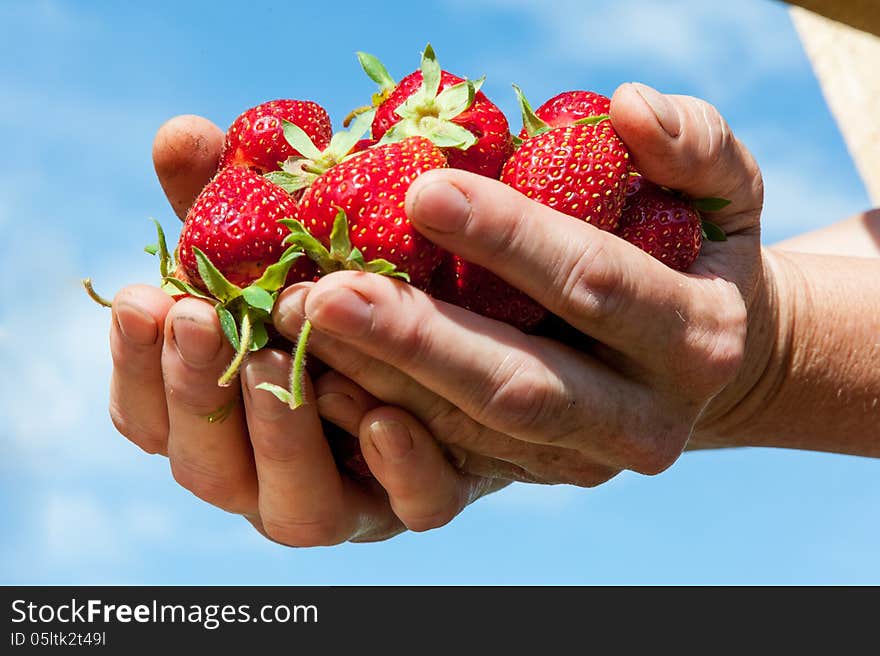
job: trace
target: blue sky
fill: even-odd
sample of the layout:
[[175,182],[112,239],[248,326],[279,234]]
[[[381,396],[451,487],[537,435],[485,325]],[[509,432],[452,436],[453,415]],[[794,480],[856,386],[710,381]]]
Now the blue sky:
[[476,503],[447,528],[376,544],[305,550],[284,548],[261,539],[243,520],[207,506],[174,484],[164,458],[146,456],[115,433],[106,412],[110,363],[106,337],[109,315],[90,303],[78,289],[78,279],[90,274],[107,294],[127,283],[156,281],[155,262],[140,250],[153,237],[147,217],[155,216],[175,235],[176,221],[154,177],[149,153],[154,130],[172,114],[202,113],[225,128],[242,109],[277,96],[322,101],[336,121],[373,91],[353,57],[356,49],[377,53],[398,78],[414,68],[424,44],[431,40],[445,68],[470,77],[489,75],[484,89],[517,123],[511,84],[516,81],[535,102],[571,87],[610,93],[622,81],[639,80],[669,92],[696,94],[716,104],[759,160],[766,178],[765,244],[864,210],[870,205],[783,7],[769,0],[648,2],[644,0],[558,2],[551,11],[539,0],[451,0],[433,3],[203,3],[30,2],[14,0],[0,4],[0,140],[8,155],[0,160],[0,222],[5,238],[1,263],[5,302],[0,307],[0,435],[5,455],[0,461],[0,583],[409,584],[432,583],[880,583],[880,461],[832,455],[756,449],[689,454],[659,478],[624,474],[597,490],[517,485]]

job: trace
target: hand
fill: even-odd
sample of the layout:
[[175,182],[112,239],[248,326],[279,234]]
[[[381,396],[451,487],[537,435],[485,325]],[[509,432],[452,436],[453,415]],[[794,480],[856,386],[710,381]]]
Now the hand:
[[[110,413],[117,430],[148,453],[168,455],[174,480],[200,498],[227,511],[242,514],[267,537],[287,545],[306,546],[386,539],[407,529],[424,530],[445,524],[469,503],[504,483],[459,473],[449,462],[432,436],[409,413],[383,405],[345,377],[328,371],[309,386],[309,403],[292,412],[268,393],[254,388],[261,381],[285,385],[290,356],[277,350],[265,350],[250,356],[241,370],[241,384],[218,388],[216,379],[233,355],[212,306],[190,297],[176,302],[159,289],[138,284],[121,290],[114,299],[110,340],[114,366],[111,384]],[[162,126],[155,140],[154,159],[159,180],[180,217],[214,172],[223,138],[218,128],[198,117],[179,117]],[[338,425],[357,439],[376,481],[355,481],[339,471],[317,412],[322,408],[332,413]]]
[[757,164],[713,107],[695,98],[662,95],[642,85],[624,85],[613,95],[611,121],[631,150],[636,168],[651,180],[697,197],[725,197],[732,203],[711,217],[729,234],[726,243],[707,243],[690,273],[677,273],[620,239],[533,202],[500,183],[455,170],[433,171],[420,177],[408,192],[407,211],[415,226],[435,243],[487,268],[535,298],[584,336],[578,347],[527,334],[436,300],[403,283],[373,275],[342,272],[285,290],[276,306],[275,323],[282,332],[295,337],[304,315],[314,324],[310,347],[326,363],[384,401],[409,409],[439,439],[462,448],[469,456],[465,465],[471,472],[509,462],[505,475],[531,480],[597,485],[624,468],[647,474],[662,472],[677,459],[696,430],[721,419],[739,400],[757,370],[754,358],[747,358],[747,330],[760,330],[770,313],[769,284],[761,254],[759,232],[763,187]]

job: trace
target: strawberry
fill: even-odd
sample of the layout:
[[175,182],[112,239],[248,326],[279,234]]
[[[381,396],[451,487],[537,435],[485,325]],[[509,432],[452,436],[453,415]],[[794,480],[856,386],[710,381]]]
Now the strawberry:
[[[610,99],[600,94],[588,91],[568,91],[559,94],[544,103],[534,111],[534,115],[551,127],[562,127],[574,124],[578,120],[594,116],[608,115],[610,108]],[[520,139],[525,140],[530,136],[525,126],[519,134]]]
[[[315,278],[316,266],[296,249],[284,247],[285,231],[279,220],[297,216],[297,204],[284,190],[248,168],[230,167],[220,171],[200,194],[187,215],[175,253],[176,264],[168,252],[163,231],[157,222],[158,243],[147,251],[159,255],[164,289],[174,296],[189,295],[214,303],[223,331],[237,353],[218,380],[219,385],[229,385],[248,352],[260,349],[268,343],[270,316],[278,292],[288,283]],[[221,413],[211,419],[222,420]]]
[[657,185],[638,175],[632,175],[629,181],[620,224],[616,232],[619,236],[643,250],[673,269],[681,271],[687,270],[698,257],[704,238],[714,241],[723,241],[726,237],[721,229],[702,219],[698,207],[714,212],[725,206],[729,201],[712,198],[691,200]]
[[[247,168],[232,167],[222,170],[202,191],[188,212],[179,240],[177,255],[187,276],[194,286],[203,291],[209,290],[201,276],[193,247],[200,249],[217,269],[234,285],[245,286],[258,279],[269,265],[277,261],[284,249],[283,242],[287,231],[278,223],[279,219],[297,217],[298,210],[295,201],[281,188]],[[291,272],[291,279],[311,279],[317,270],[303,257]]]
[[430,290],[431,295],[440,300],[445,301],[490,318],[508,323],[526,332],[536,327],[547,315],[545,308],[524,293],[513,287],[488,270],[454,255],[449,255],[436,271]]
[[379,61],[371,55],[358,53],[362,66],[369,76],[380,85],[380,92],[374,96],[373,101],[377,108],[372,127],[372,137],[385,143],[412,136],[422,136],[430,139],[444,151],[450,167],[463,169],[497,179],[503,164],[512,151],[513,146],[508,123],[502,111],[479,90],[483,80],[473,82],[441,70],[430,43],[424,51],[420,70],[413,72],[396,84]]
[[536,116],[517,87],[528,137],[517,149],[504,166],[501,176],[502,181],[529,197],[563,213],[588,222],[603,230],[612,231],[619,223],[629,170],[629,151],[612,127],[607,115],[578,119],[572,124],[554,128]]
[[[406,273],[414,286],[425,289],[442,257],[440,250],[411,226],[404,209],[405,195],[412,182],[426,170],[446,167],[446,159],[441,151],[424,137],[411,137],[398,142],[374,146],[349,158],[334,166],[315,180],[302,197],[299,208],[299,219],[309,233],[325,245],[331,245],[331,235],[337,215],[342,210],[348,221],[351,244],[368,260],[384,258]],[[336,268],[342,268],[338,262]]]
[[230,166],[250,167],[262,173],[279,170],[279,164],[294,155],[299,155],[283,137],[282,121],[287,121],[296,125],[305,131],[320,149],[328,145],[332,132],[331,122],[328,113],[315,102],[284,99],[266,102],[247,110],[235,119],[227,132],[220,160],[220,169]]
[[[285,242],[307,254],[324,274],[343,269],[360,270],[403,278],[415,286],[425,290],[443,257],[443,251],[413,229],[404,209],[405,195],[412,182],[425,171],[446,167],[446,158],[434,144],[424,137],[414,136],[395,142],[376,145],[343,159],[318,176],[305,191],[299,205],[299,219],[281,221],[291,231]],[[290,390],[267,382],[257,387],[270,392],[294,409],[303,403],[305,355],[312,324],[306,319],[298,338],[290,378]],[[299,173],[287,173],[292,184],[309,174],[308,166]],[[340,151],[349,152],[352,145],[347,145]],[[358,139],[350,134],[347,140]]]

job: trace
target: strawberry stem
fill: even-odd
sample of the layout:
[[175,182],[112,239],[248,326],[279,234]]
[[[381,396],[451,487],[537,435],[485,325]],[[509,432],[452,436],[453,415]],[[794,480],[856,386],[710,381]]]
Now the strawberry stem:
[[307,348],[307,344],[312,327],[310,320],[305,319],[298,337],[296,347],[293,355],[293,359],[290,376],[290,387],[291,393],[289,405],[291,409],[296,409],[304,404],[305,373],[305,367]]
[[245,357],[250,349],[253,332],[251,320],[249,312],[245,312],[241,322],[239,344],[235,356],[226,369],[218,379],[218,386],[227,387],[238,372]]
[[86,278],[82,280],[82,284],[89,297],[97,303],[105,307],[112,307],[112,302],[98,294],[94,289],[90,278]]
[[343,127],[348,128],[354,119],[358,116],[372,110],[374,105],[365,105],[354,109],[347,115],[344,118],[342,123]]

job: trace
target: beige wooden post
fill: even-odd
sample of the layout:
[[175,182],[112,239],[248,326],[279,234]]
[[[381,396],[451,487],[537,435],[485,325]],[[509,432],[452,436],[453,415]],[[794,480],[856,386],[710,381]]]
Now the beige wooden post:
[[801,5],[815,11],[809,11],[801,7],[790,7],[792,19],[822,88],[826,100],[839,126],[845,141],[875,206],[880,206],[880,36],[880,0],[793,0],[791,4]]

